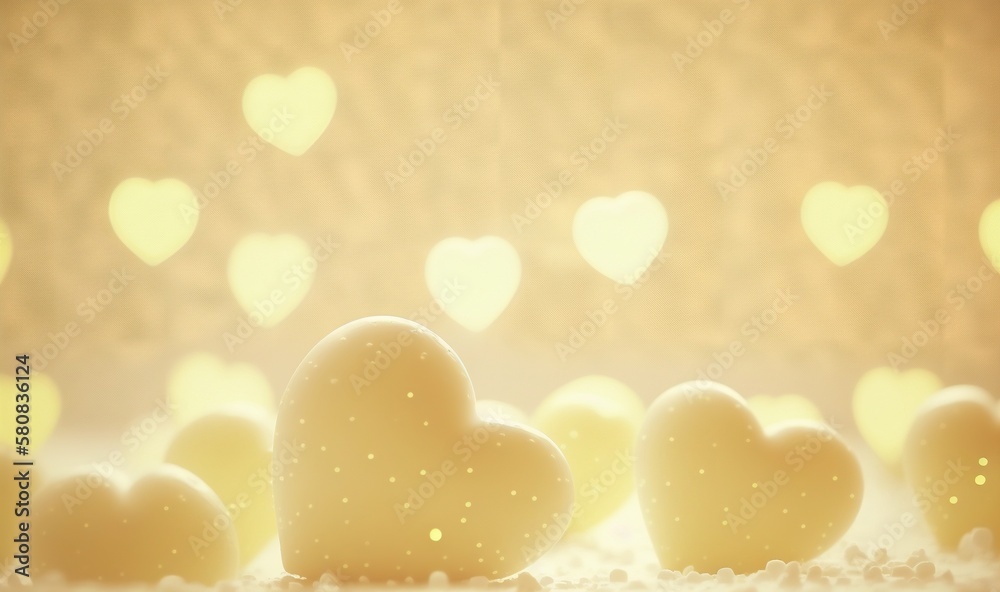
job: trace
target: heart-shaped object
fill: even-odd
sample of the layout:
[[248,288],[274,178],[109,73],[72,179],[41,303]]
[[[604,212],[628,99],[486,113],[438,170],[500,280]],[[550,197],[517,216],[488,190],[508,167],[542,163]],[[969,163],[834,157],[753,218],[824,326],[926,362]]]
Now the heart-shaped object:
[[867,186],[847,187],[837,182],[821,182],[810,189],[804,197],[801,208],[801,222],[808,237],[821,253],[838,266],[844,266],[859,258],[873,248],[883,236],[889,222],[889,207],[882,195],[874,188]]
[[[981,244],[985,254],[995,269],[1000,272],[1000,199],[988,205],[981,216],[979,228],[979,235]],[[0,278],[2,278],[2,273],[0,273]]]
[[580,532],[600,523],[621,507],[634,491],[634,447],[637,434],[644,417],[645,407],[639,396],[626,385],[610,377],[597,375],[590,375],[572,381],[555,390],[541,402],[532,417],[532,424],[555,442],[567,459],[576,485],[576,499],[570,531]]
[[290,314],[303,300],[310,290],[315,277],[316,263],[307,243],[297,236],[289,234],[269,235],[262,233],[255,233],[243,237],[234,247],[229,258],[227,273],[231,289],[238,303],[248,313],[252,326],[274,327]]
[[713,573],[726,566],[738,573],[750,573],[764,568],[768,560],[807,561],[829,548],[847,531],[857,514],[864,489],[859,462],[836,433],[824,425],[812,422],[790,423],[766,432],[738,394],[722,385],[706,381],[695,381],[673,387],[658,397],[647,413],[637,444],[638,499],[659,561],[665,569],[681,570],[690,565],[698,572]]
[[800,395],[794,394],[787,394],[779,396],[757,395],[748,398],[747,403],[753,413],[764,427],[768,427],[789,421],[806,420],[822,422],[823,417],[816,405],[810,400]]
[[549,439],[529,428],[482,420],[476,413],[473,386],[457,354],[436,335],[416,323],[393,317],[371,317],[349,323],[332,332],[311,350],[295,372],[280,403],[274,444],[297,440],[302,448],[296,463],[274,483],[281,555],[287,572],[313,579],[328,571],[347,581],[365,577],[372,581],[424,581],[438,569],[455,581],[474,577],[501,578],[520,571],[558,541],[567,526],[573,498],[572,478],[564,457]]
[[187,355],[175,364],[171,371],[167,389],[169,401],[174,409],[174,416],[177,422],[183,424],[221,407],[233,403],[242,403],[254,405],[272,413],[275,408],[275,398],[266,376],[254,365],[240,362],[228,364],[221,358],[209,352],[198,352]]
[[244,91],[242,103],[244,115],[249,125],[261,138],[289,154],[299,156],[306,152],[326,130],[333,116],[337,102],[337,91],[333,81],[325,72],[313,67],[303,67],[293,72],[286,78],[272,74],[261,75],[251,80]]
[[0,283],[2,283],[10,264],[13,253],[13,243],[9,228],[4,221],[0,218]]
[[206,484],[189,472],[178,467],[165,465],[147,474],[129,487],[114,476],[106,479],[89,470],[65,477],[46,486],[32,502],[32,527],[35,576],[58,572],[70,581],[96,581],[104,583],[142,582],[155,583],[168,575],[178,575],[188,581],[210,585],[236,576],[239,560],[236,533],[222,503]]
[[933,533],[942,547],[947,550],[956,550],[963,535],[978,527],[985,527],[1000,533],[1000,405],[985,391],[977,387],[962,385],[944,389],[927,401],[917,414],[906,440],[903,461],[907,479],[914,492],[914,501],[921,510]]
[[199,212],[196,196],[186,184],[176,179],[165,179],[154,182],[143,178],[130,178],[121,182],[112,193],[109,204],[109,216],[113,230],[125,246],[150,266],[156,266],[174,254],[190,239],[198,222]]
[[616,197],[597,197],[584,202],[576,211],[573,222],[573,236],[575,244],[582,257],[597,271],[621,284],[633,284],[648,268],[658,255],[666,239],[668,231],[668,216],[663,206],[657,198],[643,191],[628,191]]
[[[36,371],[31,374],[29,394],[30,416],[30,442],[33,447],[40,447],[50,438],[55,429],[61,414],[61,395],[57,384],[51,377],[44,373]],[[14,446],[15,430],[17,426],[14,408],[15,398],[19,394],[14,377],[0,374],[0,400],[7,401],[11,406],[11,413],[6,410],[0,415],[0,431],[8,446]]]
[[859,380],[855,387],[852,402],[854,419],[860,433],[872,449],[890,468],[899,469],[905,439],[918,410],[924,402],[943,387],[939,378],[928,370],[915,368],[899,372],[889,367],[879,367],[868,371]]
[[[229,510],[229,515],[238,533],[241,562],[248,564],[276,536],[276,528],[271,481],[272,475],[279,475],[285,464],[279,464],[279,469],[274,471],[271,452],[274,420],[259,407],[248,405],[232,405],[194,420],[178,432],[166,452],[164,461],[189,470],[204,481],[220,498]],[[297,452],[289,443],[283,450],[291,453],[278,456],[293,461]]]
[[521,263],[518,253],[510,243],[500,237],[486,236],[473,241],[456,237],[445,239],[436,244],[428,254],[425,265],[425,280],[431,295],[447,315],[468,330],[480,332],[493,323],[506,308],[516,292],[521,280]]

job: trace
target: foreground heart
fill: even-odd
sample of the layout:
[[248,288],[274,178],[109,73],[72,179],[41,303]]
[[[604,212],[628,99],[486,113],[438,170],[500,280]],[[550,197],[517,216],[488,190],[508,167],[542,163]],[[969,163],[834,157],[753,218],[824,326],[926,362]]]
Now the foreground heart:
[[943,390],[928,401],[918,414],[907,437],[903,459],[905,472],[915,495],[915,502],[921,509],[933,533],[943,548],[953,550],[957,548],[962,536],[977,526],[989,528],[995,533],[1000,532],[1000,407],[990,395],[981,389],[970,386],[955,386]]
[[888,367],[879,367],[866,372],[859,380],[854,390],[852,403],[855,422],[861,434],[875,453],[890,467],[898,471],[905,439],[918,410],[925,401],[942,388],[941,380],[931,371],[916,368],[900,372]]
[[9,267],[13,252],[13,244],[11,235],[9,229],[3,220],[0,218],[0,282],[2,282]]
[[252,79],[244,91],[242,104],[245,117],[251,128],[263,139],[287,153],[298,156],[306,152],[324,132],[333,116],[337,101],[337,92],[334,83],[326,73],[314,67],[302,67],[285,78],[269,73]]
[[725,386],[705,381],[681,384],[660,395],[647,413],[637,444],[637,469],[639,500],[659,561],[665,569],[681,570],[690,565],[698,572],[713,573],[726,566],[741,574],[763,569],[769,559],[807,561],[829,548],[847,531],[859,509],[863,488],[859,462],[838,436],[823,424],[807,422],[783,424],[779,429],[764,431],[739,395]]
[[[980,220],[979,233],[981,245],[988,259],[996,270],[1000,272],[1000,199],[991,203],[984,211]],[[2,272],[0,272],[0,279],[2,279]],[[2,266],[2,261],[0,261],[0,266]]]
[[227,364],[224,359],[207,352],[198,352],[186,356],[176,363],[170,373],[167,390],[170,403],[173,408],[176,421],[181,424],[185,423],[228,404],[243,403],[254,405],[272,413],[275,407],[275,398],[266,376],[254,365],[247,363],[237,363]]
[[234,247],[229,257],[227,273],[230,286],[236,300],[248,314],[249,321],[252,326],[272,327],[281,322],[301,303],[310,290],[316,273],[318,262],[313,256],[307,243],[297,236],[290,234],[268,235],[261,232],[244,236]]
[[816,185],[807,192],[801,207],[801,222],[808,237],[823,255],[839,266],[847,265],[871,250],[879,241],[887,228],[889,217],[889,207],[882,195],[875,189],[867,186],[847,187],[835,182],[824,182]]
[[428,254],[425,265],[425,281],[433,298],[448,316],[467,329],[473,331],[485,330],[504,311],[516,292],[521,280],[521,263],[517,252],[511,244],[505,240],[494,236],[486,236],[474,241],[456,237],[445,239],[436,244]]
[[155,182],[140,178],[130,178],[121,182],[112,193],[109,205],[109,216],[113,230],[125,246],[151,267],[158,265],[178,251],[191,237],[198,221],[199,210],[195,195],[187,185],[177,179],[165,179]]
[[[61,412],[61,396],[57,383],[48,375],[37,371],[31,373],[29,397],[30,411],[30,443],[34,446],[39,447],[49,440],[57,425]],[[11,402],[11,411],[18,392],[14,377],[0,374],[0,400]],[[0,416],[0,434],[9,435],[8,444],[13,446],[17,417],[16,413],[4,411]]]
[[218,581],[235,577],[239,560],[236,533],[221,501],[202,481],[186,470],[167,465],[147,474],[128,489],[116,479],[107,480],[93,471],[82,472],[51,483],[37,497],[33,504],[34,559],[38,574],[59,573],[72,581],[127,582],[157,582],[167,575],[178,575],[188,581],[212,585]]
[[566,457],[576,485],[576,494],[571,531],[581,532],[603,521],[620,508],[634,491],[634,449],[636,436],[644,416],[644,404],[635,392],[626,385],[610,377],[598,375],[590,375],[571,381],[547,396],[539,405],[532,417],[532,424],[555,442]]
[[334,331],[313,348],[296,370],[280,403],[274,444],[296,440],[302,449],[296,463],[273,484],[283,567],[290,573],[314,579],[329,571],[348,581],[364,576],[373,581],[414,579],[423,582],[437,569],[456,581],[474,577],[500,578],[522,570],[558,541],[568,524],[573,495],[572,479],[565,460],[551,440],[528,428],[484,421],[476,415],[473,388],[459,357],[437,336],[416,323],[392,317],[373,317],[354,321]]
[[573,238],[578,250],[583,258],[600,273],[622,284],[633,284],[648,268],[660,252],[668,233],[668,220],[666,211],[659,200],[648,193],[640,191],[629,191],[615,198],[599,197],[588,200],[578,208],[573,220]]
[[204,481],[220,498],[226,506],[238,535],[241,561],[244,565],[253,560],[276,535],[271,478],[279,475],[284,466],[278,463],[278,470],[273,470],[271,449],[273,436],[273,418],[260,408],[252,405],[233,404],[195,420],[179,431],[165,453],[164,461],[189,470]]

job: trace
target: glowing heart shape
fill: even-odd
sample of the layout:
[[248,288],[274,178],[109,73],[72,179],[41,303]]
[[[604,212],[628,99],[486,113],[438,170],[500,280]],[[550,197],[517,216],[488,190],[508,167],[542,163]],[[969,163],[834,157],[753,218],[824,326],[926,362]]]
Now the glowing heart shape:
[[873,248],[883,236],[889,222],[889,208],[883,196],[876,189],[866,186],[847,187],[835,182],[822,182],[811,188],[804,197],[801,208],[801,222],[808,237],[821,253],[838,266],[844,266],[859,258]]
[[276,529],[271,482],[272,474],[280,475],[280,470],[273,470],[271,450],[274,420],[260,408],[248,405],[232,405],[193,421],[178,432],[165,454],[164,461],[189,470],[204,481],[221,499],[228,509],[239,539],[240,557],[243,564],[249,563],[276,536]]
[[230,255],[227,269],[230,287],[238,303],[248,314],[252,325],[271,327],[276,325],[290,314],[303,300],[311,288],[315,275],[315,267],[306,264],[313,260],[309,245],[298,237],[290,234],[268,235],[260,232],[244,236],[234,247]]
[[585,530],[603,521],[621,507],[634,491],[634,449],[636,437],[644,416],[644,404],[635,392],[626,385],[608,376],[590,375],[577,379],[557,389],[542,401],[532,417],[532,425],[552,439],[564,454],[571,469],[576,487],[576,500],[570,530],[576,532]]
[[434,570],[444,571],[453,581],[479,576],[498,579],[522,570],[559,539],[568,523],[573,496],[572,478],[565,460],[553,443],[530,428],[484,421],[476,415],[473,386],[458,356],[439,337],[416,323],[393,317],[372,317],[354,321],[332,332],[311,350],[295,372],[280,403],[274,443],[297,440],[302,448],[297,463],[274,483],[281,555],[287,572],[313,579],[329,571],[348,581],[364,576],[373,581],[412,579],[425,582]]
[[169,401],[174,408],[174,416],[179,423],[185,423],[230,403],[245,403],[255,405],[267,411],[275,410],[275,399],[268,380],[258,368],[248,363],[227,364],[224,360],[207,351],[187,355],[174,365],[170,375],[167,389]]
[[436,244],[428,254],[425,265],[425,280],[430,293],[448,316],[467,329],[473,331],[481,331],[491,325],[507,307],[517,290],[521,277],[521,263],[517,252],[509,242],[494,236],[486,236],[474,241],[456,237],[445,239]]
[[10,264],[13,252],[13,244],[11,235],[9,229],[3,220],[0,218],[0,283],[2,283]]
[[941,389],[943,385],[938,377],[928,370],[916,368],[900,372],[888,367],[879,367],[866,372],[859,380],[855,387],[852,401],[854,418],[859,431],[876,454],[890,467],[899,469],[904,441],[918,410],[924,402]]
[[637,448],[638,495],[645,521],[662,567],[679,571],[688,566],[707,574],[727,566],[740,574],[762,570],[770,559],[805,562],[831,547],[848,530],[859,509],[863,488],[860,466],[854,455],[834,432],[822,424],[803,422],[765,431],[740,396],[727,387],[704,380],[678,385],[659,396],[650,408],[641,430]]
[[956,550],[963,535],[977,527],[988,527],[995,533],[1000,531],[1000,405],[985,391],[977,387],[962,385],[944,389],[930,399],[920,410],[906,439],[903,460],[906,476],[915,495],[914,499],[940,544],[945,550]]
[[[983,250],[995,269],[1000,272],[1000,199],[989,204],[984,211],[980,220],[979,232],[980,240]],[[0,261],[0,269],[2,269],[2,261]],[[2,278],[2,272],[0,272],[0,278]]]
[[649,267],[661,250],[668,234],[668,220],[666,211],[660,201],[649,193],[638,191],[629,191],[615,198],[605,197],[593,198],[585,202],[577,209],[573,223],[573,236],[576,247],[584,259],[600,273],[622,284],[633,284]]
[[113,230],[125,246],[148,265],[155,266],[163,262],[179,250],[191,237],[197,224],[199,213],[196,197],[187,185],[177,179],[166,179],[155,181],[139,178],[130,178],[121,182],[112,193],[109,205],[109,216]]
[[[141,582],[155,583],[168,575],[178,575],[188,581],[212,585],[221,580],[236,577],[239,559],[236,535],[231,523],[225,524],[226,509],[220,500],[200,479],[179,467],[163,466],[141,478],[129,487],[115,478],[108,480],[98,477],[91,469],[50,483],[32,502],[35,574],[60,573],[70,581],[96,581],[104,583]],[[203,546],[196,543],[213,524],[218,524],[215,537]]]
[[[30,448],[42,446],[50,437],[54,431],[61,414],[61,395],[58,387],[54,380],[46,374],[36,371],[31,374],[29,394],[30,416]],[[4,444],[13,447],[15,443],[16,415],[13,408],[18,391],[13,377],[0,374],[0,400],[7,401],[11,404],[11,413],[6,410],[0,415],[0,429],[5,440]]]
[[331,120],[337,104],[337,91],[333,81],[325,72],[313,67],[303,67],[293,72],[286,78],[271,74],[265,74],[252,79],[244,91],[242,103],[244,115],[249,125],[261,138],[289,154],[299,156],[305,153],[325,131]]
[[764,427],[768,427],[789,421],[806,420],[822,422],[823,417],[819,410],[811,400],[796,394],[788,394],[779,396],[759,395],[751,397],[747,400],[747,404]]

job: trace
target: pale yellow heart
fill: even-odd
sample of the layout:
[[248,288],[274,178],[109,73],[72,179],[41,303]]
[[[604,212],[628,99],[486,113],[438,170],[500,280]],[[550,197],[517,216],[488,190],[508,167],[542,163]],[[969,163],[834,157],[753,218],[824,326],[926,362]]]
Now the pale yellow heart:
[[433,298],[448,316],[467,329],[473,331],[482,331],[492,324],[506,308],[516,292],[521,280],[521,262],[516,249],[504,239],[492,235],[473,240],[455,237],[445,239],[436,244],[428,254],[425,265],[425,281]]
[[947,550],[955,550],[964,535],[975,528],[984,527],[1000,533],[1000,406],[987,392],[977,387],[963,385],[950,387],[939,392],[923,406],[914,421],[906,441],[903,461],[906,475],[914,494],[914,502],[921,510],[933,533],[942,547]]
[[573,236],[575,244],[582,257],[600,273],[622,284],[633,284],[649,267],[661,250],[668,234],[668,216],[662,204],[655,196],[641,191],[630,191],[615,197],[597,197],[584,202],[576,211],[573,222]]
[[2,283],[10,264],[13,253],[13,243],[9,228],[4,221],[0,218],[0,283]]
[[750,397],[746,402],[763,426],[767,427],[788,421],[807,420],[822,422],[824,417],[812,401],[800,395],[794,394],[786,394],[781,396],[757,395]]
[[306,152],[326,130],[333,116],[337,102],[337,92],[334,82],[325,72],[313,67],[302,67],[285,78],[272,74],[261,75],[251,80],[244,91],[242,103],[244,115],[251,128],[263,139],[287,153],[298,156]]
[[888,367],[879,367],[866,372],[859,380],[855,387],[852,402],[854,419],[860,433],[875,453],[890,467],[898,468],[905,438],[919,407],[943,386],[939,378],[928,370],[916,368],[900,372]]
[[682,570],[689,566],[702,573],[714,573],[725,567],[741,574],[762,570],[770,559],[805,562],[832,547],[851,525],[857,515],[864,487],[859,461],[835,432],[820,423],[798,422],[764,430],[740,396],[726,386],[698,380],[671,388],[654,401],[641,428],[637,449],[638,496],[648,531],[661,564],[664,569]]
[[307,243],[297,236],[289,234],[267,235],[260,232],[244,236],[234,247],[229,258],[227,273],[230,286],[237,301],[250,317],[251,325],[271,327],[276,325],[290,314],[302,301],[308,293],[315,279],[316,267]]
[[983,250],[993,266],[998,271],[1000,271],[1000,199],[989,204],[984,211],[980,220],[979,231],[980,240]]
[[883,236],[889,222],[889,207],[882,195],[876,189],[866,186],[847,187],[835,182],[821,182],[810,189],[804,197],[801,208],[801,222],[808,237],[821,253],[838,266],[844,266],[859,258],[873,248]]
[[581,532],[603,521],[621,507],[634,491],[634,449],[636,437],[644,416],[644,404],[634,391],[619,381],[606,376],[590,375],[572,381],[555,390],[541,402],[532,417],[531,423],[555,442],[565,456],[572,472],[576,489],[576,501],[573,511],[572,531]]
[[202,479],[221,499],[228,509],[230,518],[237,531],[241,563],[245,565],[254,559],[276,535],[276,529],[271,480],[279,477],[294,460],[298,452],[289,445],[274,460],[291,455],[287,463],[272,464],[272,446],[274,418],[260,408],[252,405],[231,405],[199,418],[188,424],[177,433],[166,452],[164,461],[187,469]]
[[[61,413],[61,393],[54,379],[43,373],[34,370],[30,375],[29,388],[30,421],[29,450],[34,454],[35,447],[43,446],[54,431]],[[19,393],[14,377],[0,374],[0,400],[8,402],[0,415],[0,432],[4,446],[15,447],[15,430],[18,425],[14,399]]]
[[573,493],[572,476],[563,456],[549,439],[530,428],[483,420],[476,414],[475,397],[468,374],[455,352],[437,336],[416,323],[393,317],[374,317],[356,320],[332,332],[310,351],[294,373],[279,406],[275,443],[298,442],[301,450],[298,460],[274,485],[281,555],[286,572],[314,579],[328,571],[345,580],[404,581],[426,582],[433,571],[443,571],[453,582],[479,576],[496,580],[521,571],[559,540],[569,522]]
[[139,178],[130,178],[121,182],[112,193],[109,204],[109,216],[113,230],[125,246],[148,265],[155,266],[161,263],[177,252],[190,239],[198,222],[199,212],[196,196],[187,185],[176,179],[166,179],[155,181]]
[[186,355],[174,365],[169,376],[167,390],[169,401],[174,408],[173,413],[176,422],[183,424],[230,403],[245,403],[255,405],[269,412],[275,409],[275,397],[266,376],[254,365],[241,362],[228,364],[221,358],[206,351]]
[[212,585],[221,580],[234,578],[237,574],[239,555],[236,533],[220,499],[206,484],[188,471],[172,465],[166,465],[147,474],[131,485],[115,476],[108,479],[100,477],[91,468],[49,483],[32,501],[33,567],[35,577],[58,573],[70,581],[90,581],[111,584],[130,582],[156,583],[169,574],[179,576],[188,581]]

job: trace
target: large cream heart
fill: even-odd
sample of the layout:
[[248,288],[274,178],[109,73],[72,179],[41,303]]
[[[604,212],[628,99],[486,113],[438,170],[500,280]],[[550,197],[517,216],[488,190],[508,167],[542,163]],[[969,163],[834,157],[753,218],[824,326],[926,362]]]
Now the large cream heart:
[[481,331],[491,325],[507,307],[516,292],[521,280],[521,263],[518,253],[510,243],[500,237],[486,236],[473,241],[456,237],[445,239],[436,244],[428,254],[425,265],[425,278],[427,286],[433,298],[447,315],[468,330]]
[[[203,480],[221,499],[227,508],[238,535],[241,561],[244,565],[253,560],[276,535],[276,529],[271,482],[273,477],[279,477],[285,465],[281,463],[272,466],[273,417],[256,406],[234,404],[194,420],[176,434],[164,456],[164,461],[189,470]],[[290,465],[298,451],[288,443],[283,450],[291,450]]]
[[10,265],[13,253],[13,246],[12,237],[9,229],[4,221],[0,218],[0,282],[2,282]]
[[576,247],[584,259],[600,273],[622,284],[633,284],[648,268],[660,252],[668,232],[668,216],[663,206],[657,198],[643,191],[628,191],[616,197],[596,197],[585,202],[577,209],[573,222],[573,236]]
[[254,405],[268,411],[275,410],[275,398],[266,376],[256,367],[248,363],[238,363],[227,364],[224,360],[209,352],[198,352],[187,355],[173,366],[168,380],[167,393],[177,422],[183,424],[225,405],[233,403],[245,403]]
[[236,576],[239,560],[236,533],[221,501],[202,481],[186,470],[168,465],[147,474],[129,487],[115,477],[101,478],[91,470],[76,473],[49,484],[33,499],[32,524],[35,575],[59,573],[70,581],[96,581],[105,583],[142,582],[155,583],[168,575],[178,575],[188,581],[210,585]]
[[337,102],[337,91],[333,81],[325,72],[313,67],[302,67],[285,78],[272,74],[261,75],[251,80],[244,91],[242,103],[244,115],[251,128],[263,139],[287,153],[298,156],[306,152],[326,130],[333,116]]
[[[61,395],[57,383],[47,374],[36,371],[31,374],[29,393],[30,417],[29,449],[35,449],[45,444],[53,433],[61,414]],[[17,415],[14,411],[15,397],[19,394],[14,377],[0,374],[0,400],[8,402],[10,406],[10,412],[5,408],[0,415],[0,433],[4,440],[3,445],[14,447],[15,430],[17,426]]]
[[275,326],[292,312],[302,301],[310,290],[315,277],[316,267],[307,262],[315,263],[307,243],[297,236],[289,234],[269,235],[260,232],[244,236],[234,247],[229,258],[227,273],[231,289],[238,303],[250,316],[252,324],[267,327]]
[[570,531],[581,532],[600,523],[621,507],[634,491],[634,449],[636,437],[644,416],[644,404],[635,392],[626,385],[610,377],[598,375],[589,375],[572,381],[558,388],[541,402],[532,417],[532,424],[555,442],[566,457],[576,485],[576,499]]
[[[987,257],[996,270],[1000,272],[1000,199],[988,205],[984,211],[980,220],[979,233],[981,245]],[[0,278],[2,278],[2,273],[0,273]]]
[[852,400],[854,419],[859,431],[876,454],[890,467],[898,469],[906,436],[920,406],[943,386],[939,378],[928,370],[916,368],[899,372],[887,367],[879,367],[868,371],[859,380],[855,387]]
[[109,216],[113,230],[125,246],[150,266],[156,266],[174,254],[190,239],[198,222],[199,212],[196,196],[186,184],[176,179],[166,179],[155,181],[139,178],[130,178],[121,182],[112,193],[109,204]]
[[866,186],[847,187],[835,182],[822,182],[811,188],[804,197],[801,208],[801,222],[808,237],[823,255],[839,266],[844,266],[859,258],[873,248],[883,236],[889,222],[889,206],[883,197],[876,189]]
[[800,420],[823,421],[823,415],[812,401],[800,395],[790,394],[775,396],[761,394],[748,398],[747,403],[754,414],[763,426],[768,427],[790,421]]
[[847,531],[859,510],[863,489],[861,469],[855,456],[832,430],[815,422],[790,423],[765,432],[740,396],[727,387],[704,380],[678,385],[659,396],[649,409],[637,443],[638,494],[647,527],[662,567],[679,571],[689,566],[702,573],[713,573],[726,566],[741,574],[758,571],[771,559],[807,561],[831,547]]
[[906,441],[903,459],[905,473],[914,492],[914,499],[942,547],[948,550],[956,549],[963,535],[977,527],[985,527],[1000,533],[1000,405],[982,389],[970,386],[955,386],[942,390],[924,405],[914,421]]
[[354,321],[332,332],[309,352],[291,379],[279,407],[274,443],[297,441],[302,449],[296,463],[274,483],[281,555],[287,572],[314,579],[329,571],[348,581],[364,576],[373,581],[424,581],[438,569],[456,581],[478,576],[502,578],[525,568],[559,540],[569,521],[573,492],[572,478],[564,457],[549,439],[529,428],[482,420],[475,412],[475,397],[470,379],[456,353],[436,335],[416,323],[393,317],[372,317]]

